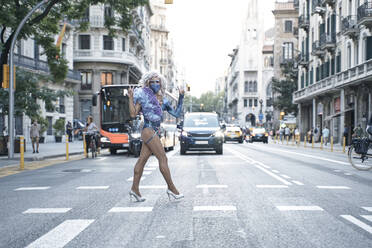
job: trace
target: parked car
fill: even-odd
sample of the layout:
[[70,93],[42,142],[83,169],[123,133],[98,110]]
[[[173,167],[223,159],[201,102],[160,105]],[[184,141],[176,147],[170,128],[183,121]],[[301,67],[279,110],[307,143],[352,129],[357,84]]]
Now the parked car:
[[268,143],[268,134],[265,129],[266,128],[253,128],[251,131],[249,137],[248,135],[248,140],[250,143],[257,142],[262,142],[266,144]]
[[215,150],[217,154],[223,154],[223,142],[224,136],[223,132],[225,128],[225,125],[220,126],[218,119],[218,115],[216,113],[200,112],[190,113],[185,114],[183,123],[177,126],[181,130],[180,141],[180,154],[183,155],[188,151],[197,150],[201,151],[206,150]]
[[224,141],[236,141],[240,143],[243,143],[244,137],[243,133],[240,127],[236,126],[228,126],[225,131],[224,134]]

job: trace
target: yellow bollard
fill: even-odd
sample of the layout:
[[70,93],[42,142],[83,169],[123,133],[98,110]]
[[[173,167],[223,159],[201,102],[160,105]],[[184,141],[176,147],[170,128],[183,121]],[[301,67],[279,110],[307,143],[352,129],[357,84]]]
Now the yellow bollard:
[[346,137],[343,137],[343,153],[345,153],[346,141]]
[[66,160],[69,160],[69,135],[66,135]]
[[334,139],[333,141],[333,136],[331,136],[331,152],[333,152],[333,145]]
[[305,134],[304,139],[304,146],[306,149],[307,141],[307,136]]
[[85,134],[83,134],[83,142],[84,156],[87,157],[86,146],[87,144],[86,143]]
[[323,136],[321,136],[321,140],[320,149],[323,150]]
[[20,138],[20,170],[24,170],[24,138],[22,135]]

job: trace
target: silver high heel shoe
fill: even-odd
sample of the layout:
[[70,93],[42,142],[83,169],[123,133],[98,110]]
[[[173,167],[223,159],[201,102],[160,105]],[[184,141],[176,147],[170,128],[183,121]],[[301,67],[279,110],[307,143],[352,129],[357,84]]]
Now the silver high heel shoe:
[[169,200],[171,200],[171,196],[175,199],[173,200],[178,200],[184,198],[184,195],[182,194],[178,194],[178,195],[174,193],[168,189],[167,188],[167,192],[166,192],[168,196]]
[[136,199],[136,202],[144,202],[146,199],[138,195],[134,192],[132,190],[129,192],[130,198],[132,201],[132,197]]

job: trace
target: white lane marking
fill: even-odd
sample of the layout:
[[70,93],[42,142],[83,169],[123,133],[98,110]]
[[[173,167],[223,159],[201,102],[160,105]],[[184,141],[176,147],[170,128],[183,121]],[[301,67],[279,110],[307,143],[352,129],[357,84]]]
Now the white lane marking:
[[151,212],[153,209],[153,207],[115,207],[108,211],[111,213],[115,213],[128,212]]
[[274,170],[272,170],[273,172],[278,174],[279,172],[280,171]]
[[104,190],[109,189],[110,186],[80,186],[75,189],[82,190]]
[[13,190],[16,191],[25,191],[40,190],[46,190],[50,188],[49,186],[47,187],[23,187],[15,189]]
[[363,209],[367,211],[372,212],[372,207],[362,207]]
[[358,226],[368,232],[372,234],[372,227],[359,220],[354,217],[350,215],[341,215],[341,217]]
[[251,164],[257,168],[261,170],[267,174],[273,177],[286,185],[293,185],[290,182],[280,177],[268,170],[262,167],[262,163],[254,160],[250,158],[247,157],[239,152],[237,152],[229,148],[225,148],[228,150],[232,153],[236,155],[238,157],[247,162]]
[[157,237],[156,235],[156,239],[164,239],[166,237],[162,235],[158,235]]
[[344,173],[344,175],[351,176],[353,174],[349,173]]
[[283,174],[281,174],[281,176],[287,179],[291,179],[291,177],[287,175]]
[[282,152],[287,153],[294,154],[306,157],[313,158],[326,161],[340,164],[345,165],[349,165],[349,163],[344,162],[331,159],[324,158],[319,156],[314,156],[306,154],[294,152],[284,150],[280,149],[276,149],[268,148],[270,150],[278,152]]
[[344,186],[316,186],[317,188],[322,189],[350,189],[350,187]]
[[144,168],[144,171],[154,171],[157,169],[153,167],[149,167],[151,168]]
[[323,211],[323,209],[318,206],[275,206],[281,211]]
[[237,210],[235,206],[194,206],[193,211],[235,211]]
[[23,214],[38,214],[59,213],[65,213],[71,210],[71,208],[31,208],[23,212]]
[[372,222],[372,215],[361,215],[361,216],[371,222]]
[[298,185],[299,185],[303,186],[304,184],[302,182],[294,180],[292,180],[292,182]]
[[167,185],[142,185],[144,186],[139,186],[139,189],[167,189]]
[[61,248],[68,244],[72,240],[92,223],[94,222],[94,220],[84,219],[85,220],[79,219],[74,220],[67,220],[62,223],[41,237],[30,244],[25,248],[39,248],[46,247]]
[[286,185],[256,185],[257,188],[288,188],[288,186]]
[[[133,181],[133,177],[131,177],[127,179],[128,182],[132,182]],[[142,181],[147,177],[142,176],[140,181]]]
[[334,170],[334,172],[341,172],[341,170]]
[[151,175],[152,173],[152,171],[145,171],[144,170],[143,175]]
[[208,185],[204,184],[202,185],[197,185],[196,188],[228,188],[228,186],[226,185]]

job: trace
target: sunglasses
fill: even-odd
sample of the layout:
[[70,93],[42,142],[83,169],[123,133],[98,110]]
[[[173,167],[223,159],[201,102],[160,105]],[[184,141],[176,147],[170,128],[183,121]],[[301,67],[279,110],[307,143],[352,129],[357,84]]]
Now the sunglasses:
[[160,80],[150,80],[149,82],[150,84],[155,83],[160,83]]

